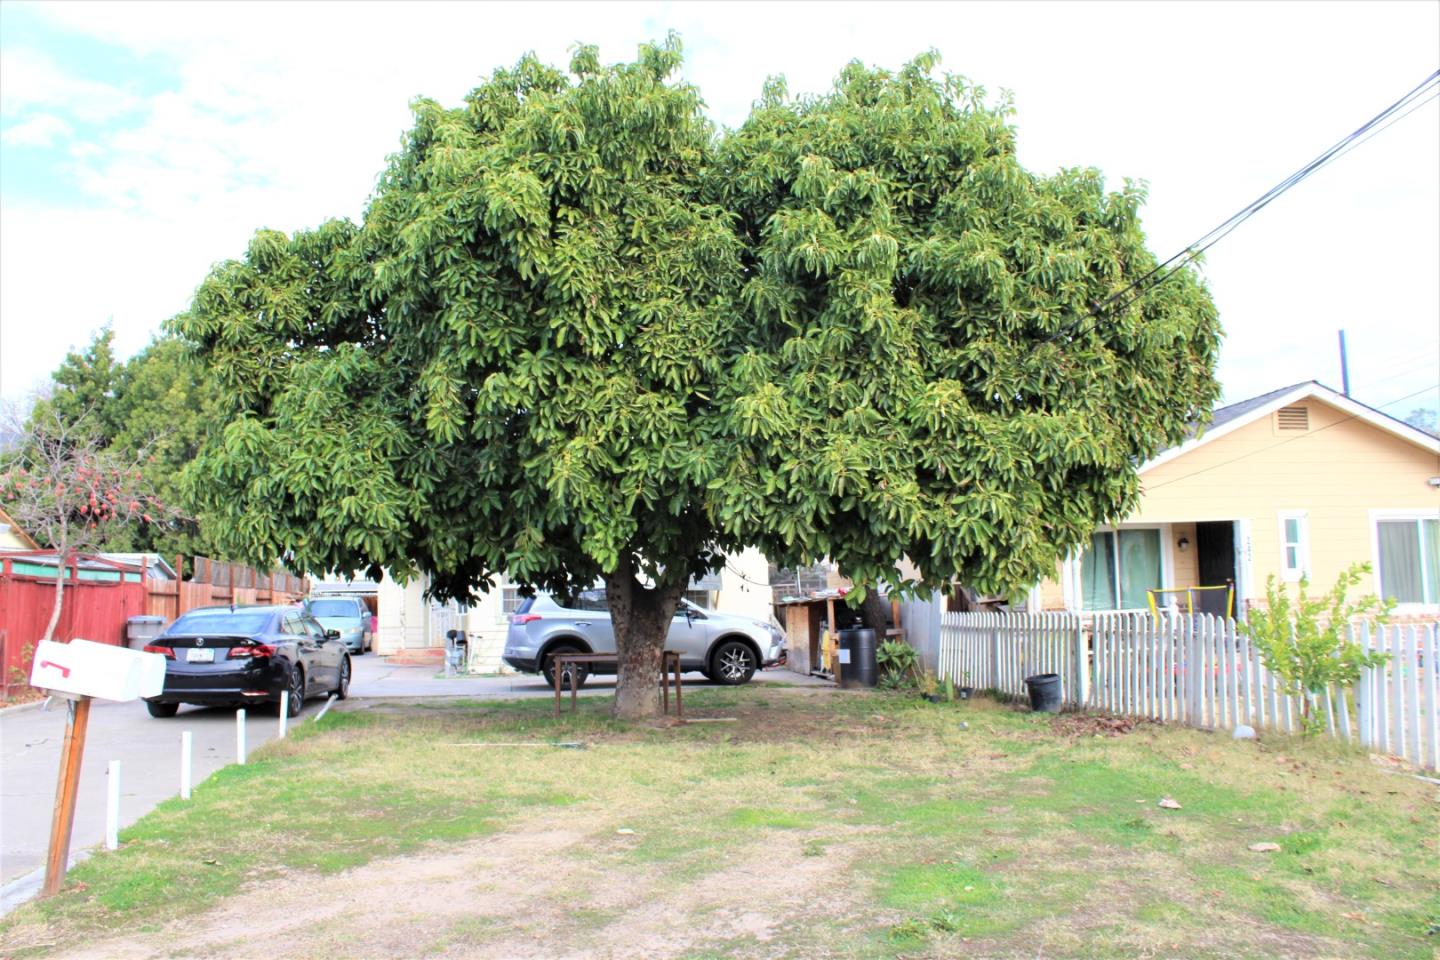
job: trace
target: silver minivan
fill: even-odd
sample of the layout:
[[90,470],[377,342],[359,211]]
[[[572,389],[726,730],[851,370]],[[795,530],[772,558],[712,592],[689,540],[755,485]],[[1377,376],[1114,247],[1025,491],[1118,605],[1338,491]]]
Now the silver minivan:
[[[552,687],[555,681],[550,658],[561,652],[614,653],[615,640],[604,588],[583,591],[565,607],[547,593],[524,599],[510,620],[503,658],[508,665],[521,672],[542,673]],[[714,682],[734,686],[748,682],[758,668],[780,662],[784,654],[784,633],[768,622],[703,609],[683,600],[669,628],[666,649],[680,652],[682,671],[699,671]],[[589,673],[614,673],[614,665],[594,665],[590,670],[577,670],[573,680],[580,686]]]

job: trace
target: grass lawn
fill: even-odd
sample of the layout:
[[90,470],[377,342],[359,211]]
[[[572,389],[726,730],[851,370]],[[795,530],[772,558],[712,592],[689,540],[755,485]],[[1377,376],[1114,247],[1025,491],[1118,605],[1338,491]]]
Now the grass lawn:
[[[187,804],[172,799],[121,835],[122,847],[77,866],[61,896],[24,907],[0,924],[0,956],[159,957],[767,957],[1433,957],[1440,944],[1440,792],[1331,743],[1270,738],[1258,743],[1146,724],[1119,735],[1081,716],[1036,716],[988,701],[936,706],[894,696],[759,686],[687,693],[688,715],[737,721],[630,727],[608,720],[609,699],[582,700],[579,715],[551,718],[549,701],[350,705],[210,778]],[[1279,852],[1251,852],[1253,843],[1278,843]],[[579,740],[585,749],[534,745]]]

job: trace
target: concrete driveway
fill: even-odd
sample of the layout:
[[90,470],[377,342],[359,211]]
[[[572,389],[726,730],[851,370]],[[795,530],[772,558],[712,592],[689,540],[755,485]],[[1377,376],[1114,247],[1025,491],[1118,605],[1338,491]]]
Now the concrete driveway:
[[[181,731],[190,730],[193,738],[193,780],[196,785],[236,758],[236,712],[229,709],[182,707],[176,718],[151,719],[143,703],[93,702],[71,844],[72,856],[104,842],[107,765],[110,760],[121,760],[120,827],[131,824],[163,800],[179,793]],[[32,707],[0,711],[0,882],[0,914],[39,890],[51,820],[66,713],[64,702],[56,700],[48,711]],[[436,666],[394,666],[372,655],[355,658],[351,698],[482,698],[505,699],[553,696],[540,676],[509,675],[444,679]],[[276,737],[278,723],[273,709],[258,705],[247,712],[247,743],[250,750]],[[758,682],[829,684],[780,669],[756,674]],[[588,680],[581,696],[613,695],[613,676]],[[315,716],[324,701],[309,700],[299,720]],[[712,685],[698,673],[685,676],[686,688]]]
[[[193,780],[195,784],[236,759],[236,710],[186,707],[173,719],[159,720],[150,717],[143,702],[117,703],[97,700],[92,703],[71,844],[72,854],[103,842],[107,769],[110,760],[120,760],[120,826],[128,826],[163,800],[179,793],[181,731],[190,730],[193,738]],[[55,700],[49,710],[30,707],[0,712],[0,869],[1,903],[10,899],[9,884],[44,866],[67,712],[63,701]],[[247,747],[251,750],[276,736],[278,720],[274,712],[260,707],[246,711]]]
[[[351,696],[358,698],[397,697],[444,697],[512,699],[553,696],[553,691],[540,675],[510,674],[489,676],[444,678],[442,667],[393,665],[373,656],[355,658]],[[834,686],[830,682],[780,668],[756,672],[754,682],[779,682],[798,685]],[[587,679],[580,695],[613,695],[615,684],[614,676],[597,676]],[[682,676],[685,689],[716,686],[698,672],[691,672]]]

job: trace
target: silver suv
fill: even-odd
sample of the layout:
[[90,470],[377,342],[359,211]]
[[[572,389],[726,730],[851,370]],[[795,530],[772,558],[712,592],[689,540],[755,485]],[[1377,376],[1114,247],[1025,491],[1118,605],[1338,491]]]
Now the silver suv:
[[[561,652],[614,653],[615,640],[604,588],[582,592],[569,606],[562,606],[553,596],[542,593],[522,601],[509,624],[503,660],[520,672],[541,673],[552,687],[555,681],[550,658]],[[680,651],[683,671],[701,671],[713,682],[734,686],[748,682],[758,668],[780,662],[784,653],[784,633],[768,622],[706,610],[683,600],[670,626],[665,649]],[[580,686],[589,672],[612,673],[614,665],[594,665],[591,670],[577,669],[572,680]]]

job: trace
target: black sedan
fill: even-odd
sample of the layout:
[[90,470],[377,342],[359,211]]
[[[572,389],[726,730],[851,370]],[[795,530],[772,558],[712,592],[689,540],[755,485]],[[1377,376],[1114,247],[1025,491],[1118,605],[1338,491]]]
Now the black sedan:
[[327,631],[303,609],[291,606],[200,607],[182,615],[144,649],[148,652],[163,654],[167,659],[166,679],[162,694],[146,700],[150,715],[159,718],[173,717],[181,704],[236,706],[257,702],[279,703],[288,696],[288,715],[299,715],[306,697],[334,694],[342,700],[347,696],[351,675],[350,655],[335,631]]

